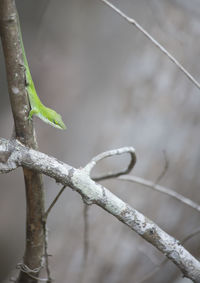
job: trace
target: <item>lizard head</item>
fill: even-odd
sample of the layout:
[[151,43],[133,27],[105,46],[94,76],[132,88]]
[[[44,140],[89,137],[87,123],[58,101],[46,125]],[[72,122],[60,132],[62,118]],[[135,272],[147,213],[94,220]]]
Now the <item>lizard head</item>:
[[42,113],[43,115],[38,114],[36,115],[47,123],[56,128],[64,130],[65,128],[66,130],[66,127],[62,119],[61,115],[60,115],[55,111],[52,109],[45,107],[45,113]]

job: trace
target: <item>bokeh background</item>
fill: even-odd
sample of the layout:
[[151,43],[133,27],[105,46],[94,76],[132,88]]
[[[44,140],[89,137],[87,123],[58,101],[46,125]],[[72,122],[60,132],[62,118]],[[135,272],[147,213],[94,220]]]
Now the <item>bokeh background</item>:
[[[130,145],[135,147],[137,153],[138,161],[132,174],[155,181],[165,166],[164,150],[170,165],[160,184],[168,187],[200,203],[199,184],[200,153],[199,149],[200,133],[200,91],[149,41],[137,30],[126,22],[99,0],[67,0],[52,1],[18,0],[17,5],[20,17],[25,47],[34,80],[39,95],[44,104],[53,108],[61,114],[68,127],[67,131],[59,131],[34,118],[38,141],[40,150],[76,167],[83,166],[96,154],[109,149]],[[181,282],[191,282],[182,278],[179,270],[170,261],[144,282],[143,278],[158,266],[165,258],[153,247],[110,215],[96,206],[92,206],[89,211],[89,252],[87,264],[83,278],[81,271],[83,262],[83,203],[79,195],[67,188],[49,216],[49,253],[53,255],[50,259],[52,277],[59,283],[79,283],[82,276],[82,283],[98,283]],[[119,1],[113,0],[114,4],[133,17],[161,43],[200,81],[200,6],[198,0],[127,0]],[[10,277],[16,275],[15,265],[22,260],[24,249],[25,221],[25,197],[22,170],[18,169],[14,172],[0,176],[0,251],[0,282],[8,282]],[[163,229],[179,240],[200,226],[199,213],[171,198],[138,185],[113,180],[103,183],[106,187],[157,223]],[[0,81],[1,102],[0,107],[0,137],[8,138],[12,135],[13,121],[8,96],[3,56],[1,48]],[[61,187],[49,178],[44,177],[47,207]],[[128,160],[116,158],[102,163],[98,170],[102,172],[113,169],[117,170],[125,165]],[[199,234],[185,244],[189,251],[198,258],[200,253]]]

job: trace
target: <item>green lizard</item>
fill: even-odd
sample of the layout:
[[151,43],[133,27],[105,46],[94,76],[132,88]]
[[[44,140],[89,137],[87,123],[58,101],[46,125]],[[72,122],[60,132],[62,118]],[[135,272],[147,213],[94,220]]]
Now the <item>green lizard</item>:
[[61,129],[66,129],[66,127],[62,119],[61,115],[60,115],[55,111],[43,105],[38,96],[33,82],[25,52],[20,25],[19,18],[18,19],[18,23],[20,36],[20,40],[22,51],[23,58],[24,62],[26,81],[26,88],[28,93],[31,109],[30,113],[29,114],[28,119],[31,119],[33,115],[35,115],[45,122],[49,124],[54,127]]

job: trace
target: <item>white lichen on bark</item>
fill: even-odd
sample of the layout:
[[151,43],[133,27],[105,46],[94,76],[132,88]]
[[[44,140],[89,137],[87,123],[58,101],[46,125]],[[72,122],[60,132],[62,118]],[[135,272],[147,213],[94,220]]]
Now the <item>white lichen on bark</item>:
[[16,140],[8,141],[4,139],[0,139],[0,173],[8,172],[20,166],[26,167],[51,177],[63,184],[68,186],[79,193],[87,204],[94,204],[98,205],[121,221],[153,245],[177,265],[184,275],[195,282],[200,282],[200,262],[196,259],[175,239],[164,231],[156,224],[141,213],[133,208],[103,186],[91,179],[90,172],[87,167],[81,169],[77,169],[43,153],[26,147]]

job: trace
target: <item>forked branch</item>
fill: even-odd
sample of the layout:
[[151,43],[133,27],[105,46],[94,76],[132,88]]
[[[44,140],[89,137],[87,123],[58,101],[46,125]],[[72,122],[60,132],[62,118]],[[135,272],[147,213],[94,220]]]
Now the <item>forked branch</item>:
[[[196,259],[174,238],[168,234],[153,222],[109,191],[108,189],[92,180],[89,174],[87,166],[81,169],[77,169],[43,153],[26,147],[16,140],[8,141],[4,139],[0,139],[0,172],[8,172],[15,169],[20,166],[40,172],[55,179],[57,181],[69,187],[79,193],[87,204],[96,204],[111,214],[153,245],[177,265],[184,275],[195,282],[200,282],[200,262]],[[130,148],[133,153],[134,149]]]

